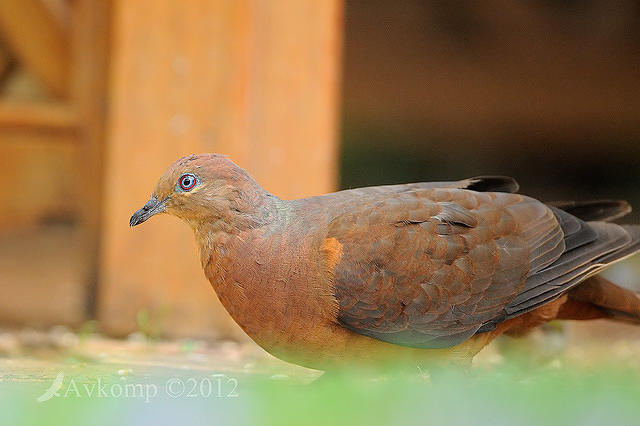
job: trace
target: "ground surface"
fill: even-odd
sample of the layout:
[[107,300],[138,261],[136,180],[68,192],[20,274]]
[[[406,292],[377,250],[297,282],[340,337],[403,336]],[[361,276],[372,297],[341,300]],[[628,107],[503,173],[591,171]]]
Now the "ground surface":
[[[584,330],[566,330],[553,326],[518,343],[505,339],[486,349],[469,370],[451,369],[387,375],[369,371],[353,371],[314,381],[321,373],[284,363],[268,355],[251,343],[152,340],[137,332],[123,340],[111,339],[92,333],[74,333],[62,326],[44,331],[28,330],[6,330],[0,333],[0,424],[110,424],[124,420],[133,424],[328,424],[506,424],[639,424],[640,411],[640,340],[631,340],[622,335],[583,341]],[[60,385],[47,395],[58,377]],[[602,324],[594,323],[590,328],[607,328]]]

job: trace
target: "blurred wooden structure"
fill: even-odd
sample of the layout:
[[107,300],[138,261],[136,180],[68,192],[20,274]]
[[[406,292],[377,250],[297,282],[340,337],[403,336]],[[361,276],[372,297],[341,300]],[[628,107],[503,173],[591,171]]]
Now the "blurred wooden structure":
[[330,191],[336,187],[336,132],[337,90],[340,52],[341,4],[339,0],[315,1],[288,0],[275,2],[208,0],[197,2],[118,2],[114,16],[112,101],[108,143],[104,225],[98,317],[102,326],[114,335],[128,333],[136,327],[136,314],[147,311],[153,327],[169,334],[238,335],[228,316],[224,313],[202,272],[193,235],[189,227],[172,217],[160,216],[132,230],[127,227],[129,216],[147,200],[157,180],[167,166],[183,155],[198,152],[223,152],[247,170],[268,190],[284,198],[298,197]]
[[[0,211],[0,228],[4,230],[2,252],[3,276],[0,282],[0,318],[7,322],[46,324],[59,322],[77,323],[87,318],[96,281],[101,207],[101,169],[105,119],[110,2],[86,0],[21,0],[0,2],[0,156],[3,160],[0,177],[7,184],[0,187],[3,205]],[[32,228],[38,223],[75,220],[78,224],[76,232],[66,232],[54,229],[40,232]]]
[[287,198],[327,192],[336,188],[337,94],[341,56],[342,0],[315,2],[288,0],[279,2],[214,0],[194,2],[165,1],[17,0],[0,3],[0,155],[3,159],[0,177],[9,184],[0,186],[0,197],[7,201],[0,210],[0,265],[5,270],[0,280],[0,322],[37,324],[76,323],[97,315],[104,330],[119,335],[138,329],[138,317],[147,313],[152,323],[162,322],[162,331],[170,334],[209,335],[234,332],[201,270],[190,230],[177,221],[162,217],[141,228],[128,229],[128,216],[145,201],[162,171],[177,158],[195,152],[227,153],[272,192]]

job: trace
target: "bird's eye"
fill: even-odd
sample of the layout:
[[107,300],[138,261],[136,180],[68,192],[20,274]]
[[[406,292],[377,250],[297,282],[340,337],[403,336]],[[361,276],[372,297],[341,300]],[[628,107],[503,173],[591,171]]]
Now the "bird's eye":
[[182,190],[187,191],[191,190],[195,185],[196,185],[197,181],[195,176],[191,174],[185,174],[180,177],[179,181],[179,185]]

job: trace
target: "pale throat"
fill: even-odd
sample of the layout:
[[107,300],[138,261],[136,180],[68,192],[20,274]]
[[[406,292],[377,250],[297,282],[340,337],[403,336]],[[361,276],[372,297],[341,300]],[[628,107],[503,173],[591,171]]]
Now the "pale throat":
[[199,222],[188,222],[192,228],[198,245],[202,267],[205,268],[215,250],[219,255],[233,235],[233,228],[220,219],[215,221]]

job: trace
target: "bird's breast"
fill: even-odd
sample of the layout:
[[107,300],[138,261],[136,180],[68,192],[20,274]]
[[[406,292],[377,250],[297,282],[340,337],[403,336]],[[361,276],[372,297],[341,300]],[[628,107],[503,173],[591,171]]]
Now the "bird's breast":
[[223,305],[232,317],[250,337],[269,352],[290,351],[316,340],[334,321],[332,309],[334,303],[325,272],[325,267],[316,260],[320,254],[319,245],[310,239],[292,239],[290,234],[270,234],[267,239],[259,230],[225,239],[218,244],[214,244],[205,267],[205,273]]

